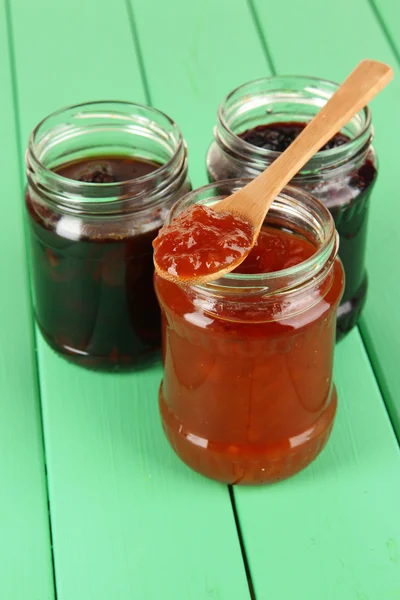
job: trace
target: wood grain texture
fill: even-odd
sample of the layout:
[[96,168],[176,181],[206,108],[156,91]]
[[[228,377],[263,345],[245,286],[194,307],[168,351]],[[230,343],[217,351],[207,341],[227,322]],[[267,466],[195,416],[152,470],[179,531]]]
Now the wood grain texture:
[[[398,164],[397,141],[400,137],[400,119],[398,115],[400,92],[400,68],[370,5],[363,0],[339,0],[334,3],[322,3],[317,0],[307,0],[301,3],[293,3],[289,0],[267,5],[261,0],[255,0],[256,10],[274,63],[279,74],[290,73],[308,74],[333,80],[341,81],[352,66],[365,57],[369,57],[389,63],[395,69],[395,78],[385,91],[371,103],[375,136],[374,145],[377,151],[379,162],[379,177],[372,196],[367,254],[367,266],[369,278],[369,292],[361,323],[361,330],[397,431],[400,436],[400,371],[398,367],[400,348],[399,337],[394,333],[400,330],[400,288],[397,277],[400,248],[400,205],[398,201],[398,184],[397,180]],[[282,19],[284,13],[284,35],[277,25]],[[304,35],[310,29],[313,35]]]
[[257,598],[325,600],[397,600],[400,596],[400,522],[398,516],[400,489],[400,455],[396,439],[382,402],[375,380],[369,368],[368,359],[360,344],[359,333],[355,330],[339,344],[336,354],[335,379],[339,396],[338,414],[331,439],[319,458],[307,470],[285,482],[264,489],[235,488],[235,496]]
[[2,182],[2,230],[0,240],[0,263],[2,290],[0,297],[0,535],[0,597],[11,600],[50,600],[54,598],[45,473],[39,401],[35,362],[35,355],[26,264],[19,171],[12,91],[12,83],[7,38],[5,5],[0,2],[0,175]]
[[[161,430],[157,398],[161,372],[159,367],[144,372],[125,375],[104,375],[80,369],[59,358],[44,342],[38,333],[39,362],[58,598],[65,600],[192,599],[245,600],[249,597],[246,577],[229,496],[227,488],[202,478],[190,471],[177,459],[168,445]],[[145,96],[124,2],[120,0],[107,8],[93,0],[54,3],[49,0],[38,0],[32,4],[14,0],[13,7],[16,47],[17,78],[20,101],[23,144],[38,119],[62,105],[90,99],[118,98],[144,102]]]

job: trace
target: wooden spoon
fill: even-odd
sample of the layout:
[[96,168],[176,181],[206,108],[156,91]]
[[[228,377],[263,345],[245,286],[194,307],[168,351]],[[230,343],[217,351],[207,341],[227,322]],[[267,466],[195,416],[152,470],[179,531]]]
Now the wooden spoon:
[[235,193],[213,205],[211,210],[221,213],[230,213],[252,226],[252,238],[246,251],[234,261],[213,272],[198,277],[194,276],[184,281],[178,276],[164,270],[155,262],[156,269],[160,276],[178,283],[202,284],[219,278],[232,271],[244,260],[255,243],[272,202],[284,187],[310,159],[321,148],[358,112],[368,104],[392,79],[393,71],[389,66],[381,62],[372,60],[362,60],[323,107],[285,151],[260,175]]

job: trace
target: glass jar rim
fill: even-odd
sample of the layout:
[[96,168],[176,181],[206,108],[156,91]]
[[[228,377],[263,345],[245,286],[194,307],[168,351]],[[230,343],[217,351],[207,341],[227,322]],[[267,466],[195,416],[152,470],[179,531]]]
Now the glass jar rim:
[[[332,95],[340,85],[330,80],[304,75],[275,75],[248,81],[238,86],[227,94],[218,107],[217,116],[219,124],[229,144],[239,144],[245,155],[252,155],[259,159],[275,160],[281,152],[258,147],[244,140],[232,130],[228,121],[227,108],[232,100],[237,96],[249,97],[248,89],[252,86],[260,86],[261,90],[263,85],[277,83],[276,87],[267,90],[271,92],[293,91],[293,80],[303,85],[303,89],[307,89],[307,84],[315,84],[315,91],[320,86],[330,89]],[[310,165],[317,160],[325,161],[329,163],[335,163],[338,157],[344,153],[352,155],[356,154],[363,145],[372,139],[372,117],[370,109],[367,105],[352,118],[349,123],[355,119],[362,120],[361,128],[354,137],[339,146],[325,150],[321,150],[307,163]]]
[[[43,181],[49,182],[56,189],[61,189],[73,197],[79,198],[79,202],[88,205],[94,205],[100,203],[104,206],[129,198],[139,193],[144,186],[150,183],[155,179],[165,182],[166,187],[169,183],[167,175],[181,155],[186,155],[186,146],[180,129],[176,122],[165,113],[155,108],[143,104],[121,100],[100,100],[98,101],[91,101],[63,107],[49,114],[40,121],[30,134],[26,155],[26,162],[29,170],[41,174]],[[74,110],[79,114],[80,110],[84,111],[91,108],[98,109],[99,114],[106,114],[108,106],[119,107],[132,110],[132,116],[138,110],[159,119],[163,119],[166,125],[170,127],[174,140],[173,152],[169,160],[162,164],[152,172],[135,178],[117,182],[96,183],[74,180],[63,176],[45,165],[37,153],[37,143],[41,141],[39,137],[44,126],[52,120]],[[56,129],[51,129],[43,135],[48,136]],[[114,115],[110,112],[110,119],[116,116],[114,110]],[[129,119],[129,114],[123,118]],[[120,118],[123,113],[117,114]]]
[[[296,209],[304,218],[309,217],[313,219],[315,225],[324,236],[320,246],[312,256],[297,265],[282,270],[256,274],[230,273],[215,281],[202,285],[189,287],[205,290],[221,292],[235,288],[236,294],[238,289],[249,288],[271,292],[272,288],[275,293],[303,285],[311,280],[315,281],[325,266],[330,257],[335,257],[338,249],[338,238],[333,219],[329,211],[323,203],[309,193],[295,186],[287,185],[274,201],[269,211],[287,208],[293,213]],[[236,178],[217,181],[201,187],[186,194],[174,204],[167,218],[167,224],[181,212],[193,204],[198,203],[206,204],[210,206],[250,182],[252,178]],[[209,191],[227,189],[227,194],[220,193],[206,197]]]

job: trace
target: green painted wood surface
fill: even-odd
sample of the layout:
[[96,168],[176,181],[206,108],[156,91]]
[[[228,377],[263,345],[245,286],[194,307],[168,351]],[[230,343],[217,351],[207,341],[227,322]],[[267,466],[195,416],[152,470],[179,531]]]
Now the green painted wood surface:
[[369,0],[370,5],[373,12],[384,33],[385,37],[391,46],[393,51],[396,56],[398,64],[400,61],[400,4],[395,0]]
[[0,239],[0,263],[2,290],[0,297],[0,534],[0,596],[5,599],[20,600],[50,600],[54,599],[44,460],[30,306],[25,263],[25,250],[21,198],[9,52],[7,36],[5,4],[0,2],[0,175],[2,182],[2,231]]
[[[154,105],[169,113],[180,125],[188,145],[190,171],[194,186],[202,185],[207,182],[206,175],[205,156],[212,139],[212,131],[215,124],[217,107],[224,96],[235,87],[247,80],[268,75],[268,66],[249,11],[245,0],[204,0],[200,2],[189,2],[181,0],[173,0],[168,2],[131,0],[131,5],[136,19],[139,41],[151,99]],[[231,45],[232,39],[238,42]]]
[[156,399],[161,375],[161,368],[146,371],[140,376],[128,375],[117,377],[105,374],[94,379],[92,374],[67,365],[44,344],[40,344],[39,351],[42,374],[43,398],[56,563],[57,587],[61,598],[68,600],[126,600],[137,597],[144,600],[209,599],[246,600],[249,596],[227,488],[198,476],[183,465],[170,448],[162,432]]
[[[38,358],[58,599],[63,600],[160,600],[249,599],[249,591],[227,488],[193,474],[174,456],[161,432],[156,399],[161,367],[125,376],[102,375],[78,369],[55,355],[38,335]],[[151,102],[177,119],[188,142],[193,184],[205,183],[205,158],[219,101],[234,85],[270,73],[269,57],[280,72],[302,72],[341,80],[359,58],[367,54],[393,63],[393,54],[367,1],[356,0],[350,5],[341,0],[331,6],[314,1],[255,3],[260,22],[253,22],[253,4],[244,0],[195,1],[119,0],[111,6],[91,0],[61,2],[12,0],[12,13],[21,142],[25,147],[27,135],[40,118],[63,105],[93,99],[117,98]],[[337,349],[335,374],[341,403],[332,441],[315,464],[295,479],[264,489],[235,489],[235,499],[257,600],[297,598],[303,600],[392,600],[400,598],[400,533],[397,507],[400,489],[399,450],[359,334],[356,330]],[[50,545],[42,515],[44,487],[38,403],[36,399],[23,250],[18,261],[22,270],[10,274],[10,282],[24,290],[20,340],[29,340],[12,355],[24,359],[24,372],[31,387],[12,408],[0,397],[6,441],[15,430],[17,435],[0,456],[0,479],[4,476],[11,496],[19,480],[10,477],[16,466],[29,475],[30,493],[35,500],[20,520],[27,484],[11,511],[11,501],[5,496],[12,519],[7,520],[7,539],[16,531],[34,538],[12,538],[9,562],[23,543],[34,556],[30,564],[19,559],[19,574],[27,569],[16,600],[42,600],[51,597]],[[395,265],[392,253],[398,250],[394,179],[396,168],[393,140],[400,125],[394,108],[400,91],[394,84],[373,104],[382,174],[374,197],[395,211],[389,227],[384,213],[380,217],[377,202],[372,215],[374,248],[382,249],[379,263],[369,256],[371,280],[370,298],[362,330],[393,414],[400,394],[394,366],[396,353],[396,288],[391,283],[382,296],[385,312],[378,307],[379,288]],[[14,147],[11,91],[6,73],[5,102],[7,153]],[[18,177],[15,171],[11,213],[17,228],[21,223]],[[5,585],[0,578],[0,591],[8,591],[17,574],[9,566]],[[332,43],[328,48],[321,19],[330,28]],[[4,388],[9,396],[16,387],[6,376]],[[5,324],[11,336],[15,322]],[[262,41],[257,34],[260,28],[267,35]],[[313,37],[304,33],[312,26]]]
[[[262,0],[254,0],[258,15],[276,70],[281,73],[304,73],[339,81],[343,79],[357,61],[367,56],[386,61],[394,67],[396,76],[387,89],[371,104],[376,135],[374,141],[380,163],[379,176],[372,198],[367,255],[367,265],[370,283],[368,297],[361,324],[362,333],[364,338],[394,423],[400,436],[400,377],[399,362],[400,348],[399,337],[393,333],[400,330],[400,288],[397,277],[400,248],[400,204],[398,200],[398,156],[396,140],[400,139],[400,120],[398,116],[400,92],[400,67],[370,5],[364,0],[339,0],[333,3],[322,3],[318,0],[307,0],[296,4],[288,0],[266,5]],[[284,35],[276,25],[284,13]],[[312,28],[312,35],[303,34],[308,28]]]
[[235,497],[257,599],[282,600],[296,598],[307,600],[396,600],[400,597],[400,531],[399,508],[400,486],[400,455],[397,442],[364,351],[361,346],[358,332],[354,331],[341,342],[336,354],[335,379],[339,397],[338,413],[331,440],[319,458],[301,474],[281,484],[261,489],[235,488]]
[[[249,593],[233,514],[227,488],[198,476],[181,464],[169,447],[162,433],[158,415],[157,395],[161,374],[160,367],[139,374],[121,375],[102,375],[74,367],[52,352],[38,334],[39,363],[58,598],[65,600],[126,600],[135,597],[145,600],[166,600],[211,598],[223,600],[247,600]],[[95,0],[83,2],[76,0],[61,4],[40,0],[31,5],[15,0],[13,6],[18,91],[23,143],[36,121],[48,112],[66,104],[89,99],[119,98],[145,101],[144,92],[125,5],[122,1],[113,3],[111,20],[109,11],[99,11]]]

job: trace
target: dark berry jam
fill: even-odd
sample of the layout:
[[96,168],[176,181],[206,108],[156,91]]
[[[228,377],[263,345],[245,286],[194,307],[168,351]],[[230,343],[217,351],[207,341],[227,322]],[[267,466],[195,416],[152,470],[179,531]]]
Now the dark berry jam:
[[[26,199],[30,219],[36,314],[38,323],[47,341],[57,350],[79,364],[90,367],[109,369],[137,366],[151,357],[160,345],[160,314],[153,288],[152,242],[158,232],[159,222],[150,220],[144,225],[135,225],[135,216],[129,214],[114,223],[112,219],[103,227],[94,219],[85,220],[63,214],[46,206],[37,204],[28,193]],[[89,183],[111,183],[125,181],[147,175],[159,168],[159,164],[124,156],[103,156],[69,163],[57,168],[57,173],[63,177]]]
[[89,158],[82,161],[70,162],[56,169],[57,173],[62,176],[74,180],[91,183],[110,183],[127,181],[150,174],[161,166],[155,163],[124,156],[111,156],[109,157],[103,157]]
[[[305,124],[293,122],[283,122],[257,126],[240,134],[241,138],[248,143],[267,150],[279,152],[284,152],[304,128]],[[342,145],[349,141],[348,137],[339,132],[321,148],[321,151],[329,150]]]
[[[345,292],[338,310],[337,333],[338,340],[353,327],[357,322],[364,304],[367,290],[367,278],[364,264],[370,194],[377,175],[375,154],[371,148],[360,160],[351,159],[350,163],[336,169],[321,170],[316,174],[301,174],[294,179],[292,183],[306,190],[323,202],[329,209],[334,219],[340,238],[339,255],[343,263],[346,277]],[[284,151],[304,128],[306,124],[294,122],[279,122],[255,127],[238,135],[241,139],[260,148],[280,152]],[[342,146],[351,139],[342,133],[337,133],[321,150],[328,150]],[[217,177],[221,179],[241,175],[236,171],[230,174],[223,172]]]

